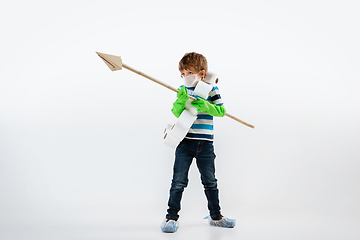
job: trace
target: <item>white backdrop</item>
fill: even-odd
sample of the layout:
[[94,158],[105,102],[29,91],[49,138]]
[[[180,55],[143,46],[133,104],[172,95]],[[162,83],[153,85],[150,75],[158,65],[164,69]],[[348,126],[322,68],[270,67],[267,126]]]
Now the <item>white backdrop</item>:
[[[176,65],[185,52],[196,51],[207,57],[210,70],[220,74],[219,87],[228,112],[256,126],[253,130],[228,118],[216,118],[215,123],[215,143],[217,171],[223,215],[238,219],[237,236],[285,238],[292,236],[335,239],[359,239],[360,232],[354,228],[359,225],[360,140],[359,53],[359,4],[355,1],[191,1],[14,1],[0,4],[1,39],[0,104],[0,213],[1,235],[11,239],[31,235],[16,230],[18,226],[122,226],[127,223],[126,239],[138,237],[137,223],[146,229],[148,223],[155,228],[154,239],[162,237],[158,226],[166,213],[168,194],[172,174],[173,150],[161,143],[164,126],[176,120],[170,111],[177,94],[127,70],[111,72],[94,51],[121,56],[124,63],[177,88],[182,82]],[[189,187],[185,190],[181,218],[184,230],[186,222],[195,223],[207,215],[206,201],[195,165],[191,167]],[[116,234],[101,232],[99,239],[125,239],[124,229]],[[35,232],[34,239],[42,238]]]

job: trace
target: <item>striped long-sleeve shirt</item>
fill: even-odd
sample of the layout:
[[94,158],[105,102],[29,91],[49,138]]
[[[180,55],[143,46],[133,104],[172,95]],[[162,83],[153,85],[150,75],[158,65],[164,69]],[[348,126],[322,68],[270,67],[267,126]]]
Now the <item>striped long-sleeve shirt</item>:
[[[185,138],[192,139],[213,141],[214,137],[214,131],[213,116],[210,115],[204,112],[199,112],[196,119],[190,129]],[[223,104],[218,87],[214,86],[210,92],[207,99],[206,100],[211,103],[216,105],[220,105]],[[196,97],[200,97],[194,94],[195,87],[187,87],[188,93],[191,96]]]

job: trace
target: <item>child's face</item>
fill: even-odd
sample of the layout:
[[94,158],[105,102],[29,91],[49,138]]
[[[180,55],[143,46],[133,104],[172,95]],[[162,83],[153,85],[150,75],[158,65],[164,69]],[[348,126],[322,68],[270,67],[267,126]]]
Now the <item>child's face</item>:
[[203,70],[198,73],[194,67],[189,67],[189,69],[184,69],[180,71],[181,73],[181,77],[183,77],[181,78],[186,77],[193,74],[200,75],[199,77],[198,75],[198,78],[202,78],[204,76],[204,72],[206,71]]

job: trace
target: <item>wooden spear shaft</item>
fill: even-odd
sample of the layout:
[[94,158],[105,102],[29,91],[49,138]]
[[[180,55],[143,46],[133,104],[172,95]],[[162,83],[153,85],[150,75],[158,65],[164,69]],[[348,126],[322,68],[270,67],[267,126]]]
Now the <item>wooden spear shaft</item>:
[[[144,77],[150,79],[148,80],[154,81],[154,82],[159,84],[175,92],[177,92],[179,91],[175,88],[156,79],[140,71],[136,70],[133,68],[123,63],[122,62],[122,67],[123,67],[131,71]],[[239,122],[249,127],[254,128],[254,126],[239,119],[227,113],[226,112],[226,116],[227,116],[238,122]],[[193,100],[198,100],[194,97],[190,96],[188,97]]]

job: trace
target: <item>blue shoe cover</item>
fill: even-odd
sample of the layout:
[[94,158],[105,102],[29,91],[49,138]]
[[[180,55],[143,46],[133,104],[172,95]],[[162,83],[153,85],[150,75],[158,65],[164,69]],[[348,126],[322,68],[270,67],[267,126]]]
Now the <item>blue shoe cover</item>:
[[208,219],[208,221],[210,225],[215,226],[227,228],[233,228],[236,224],[236,220],[234,219],[230,219],[223,216],[222,219],[218,220],[212,220],[210,216],[208,216],[203,219]]
[[161,230],[166,233],[173,233],[177,231],[179,227],[179,225],[178,221],[172,220],[167,221],[166,217],[161,224]]

